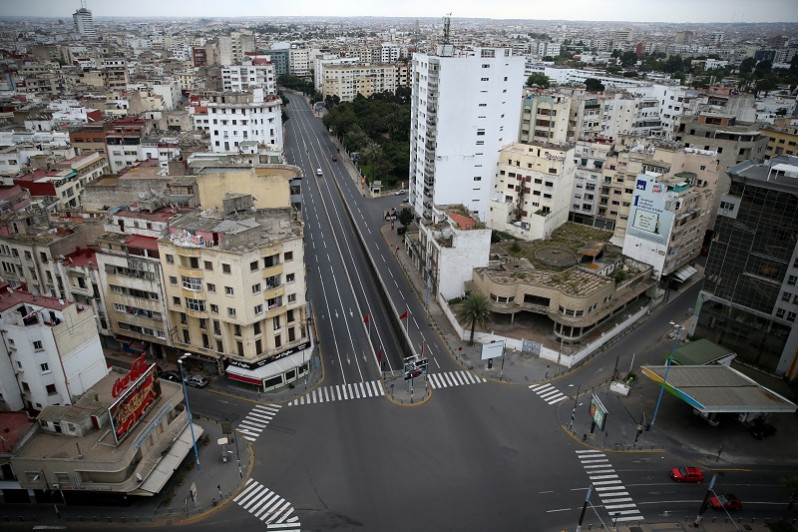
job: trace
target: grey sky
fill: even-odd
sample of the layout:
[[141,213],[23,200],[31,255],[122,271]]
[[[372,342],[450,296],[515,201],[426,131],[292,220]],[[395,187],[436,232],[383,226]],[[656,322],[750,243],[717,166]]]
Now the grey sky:
[[[453,18],[470,18],[666,22],[798,22],[798,1],[794,0],[557,0],[545,2],[533,2],[529,0],[454,1],[450,0],[373,0],[366,2],[362,0],[294,0],[287,2],[272,2],[261,0],[88,0],[87,6],[95,16],[125,16],[178,17],[182,16],[211,17],[240,16],[358,16],[440,17],[451,11]],[[68,18],[80,5],[80,0],[0,0],[0,16],[46,16]]]

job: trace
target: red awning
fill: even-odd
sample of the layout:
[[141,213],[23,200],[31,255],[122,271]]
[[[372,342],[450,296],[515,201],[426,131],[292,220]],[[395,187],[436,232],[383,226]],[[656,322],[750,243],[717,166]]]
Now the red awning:
[[238,381],[259,386],[263,383],[260,379],[237,374],[229,371],[228,370],[227,375],[229,379]]
[[152,250],[158,251],[157,238],[139,235],[133,235],[125,241],[125,244],[130,247]]

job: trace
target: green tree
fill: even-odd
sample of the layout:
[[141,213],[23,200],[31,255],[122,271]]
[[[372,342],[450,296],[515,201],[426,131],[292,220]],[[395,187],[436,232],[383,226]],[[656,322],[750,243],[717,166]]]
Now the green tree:
[[399,212],[398,219],[402,227],[405,229],[412,223],[413,219],[413,213],[411,209],[406,207]]
[[604,92],[605,87],[598,79],[592,78],[587,78],[584,83],[587,91],[592,92]]
[[666,73],[674,73],[678,71],[685,71],[686,67],[683,60],[681,56],[677,55],[673,55],[668,57],[663,66],[662,71]]
[[623,52],[620,57],[621,65],[627,68],[637,63],[638,58],[636,53],[630,51],[628,52]]
[[767,77],[771,74],[772,68],[772,60],[761,60],[756,66],[753,73],[754,77],[758,79],[762,79]]
[[478,292],[470,292],[464,300],[458,314],[458,318],[470,328],[470,332],[469,345],[473,345],[475,329],[477,325],[485,327],[491,322],[490,300],[482,294]]
[[532,74],[527,78],[526,85],[530,87],[536,85],[541,88],[546,89],[550,87],[550,79],[546,75],[541,72],[537,72]]
[[767,97],[768,93],[773,90],[777,88],[778,85],[776,79],[772,77],[767,77],[757,81],[755,86],[757,92],[764,91],[764,96]]
[[379,166],[383,166],[381,161],[385,159],[383,150],[381,146],[375,142],[371,141],[361,150],[361,158],[363,159],[364,163],[370,166],[372,171],[372,180],[377,177],[377,170]]
[[748,75],[752,73],[754,68],[756,65],[756,61],[751,57],[747,57],[739,64],[738,70],[741,75]]

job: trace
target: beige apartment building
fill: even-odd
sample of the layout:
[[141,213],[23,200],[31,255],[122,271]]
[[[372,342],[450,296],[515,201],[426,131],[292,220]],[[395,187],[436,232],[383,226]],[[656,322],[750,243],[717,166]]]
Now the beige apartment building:
[[508,233],[523,240],[535,240],[548,238],[553,231],[568,221],[575,175],[574,145],[532,142],[526,144],[514,143],[501,149],[489,210],[489,224],[491,228]]
[[202,209],[170,218],[166,234],[158,240],[158,251],[163,269],[165,294],[170,322],[174,324],[174,346],[223,367],[230,378],[269,389],[291,382],[307,372],[310,352],[301,220],[290,205],[290,179],[298,171],[289,167],[267,168],[203,168],[196,174],[196,184]]
[[563,144],[567,142],[568,138],[569,116],[571,103],[571,97],[551,91],[544,92],[540,91],[531,91],[527,90],[522,105],[522,112],[520,128],[519,141],[524,143],[539,142],[558,144]]
[[384,92],[395,92],[397,85],[397,67],[392,64],[351,65],[343,64],[331,64],[321,66],[322,80],[322,93],[324,97],[331,96],[338,96],[341,101],[352,101],[359,93],[366,98],[374,94]]

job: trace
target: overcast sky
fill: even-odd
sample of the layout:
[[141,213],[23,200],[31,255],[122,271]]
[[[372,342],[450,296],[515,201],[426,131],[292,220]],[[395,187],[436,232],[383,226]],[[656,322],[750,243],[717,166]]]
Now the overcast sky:
[[[438,18],[451,11],[455,21],[458,17],[467,18],[620,21],[701,23],[708,22],[798,22],[798,0],[555,0],[543,1],[521,0],[456,1],[450,0],[294,0],[288,1],[240,0],[88,0],[87,6],[95,16],[204,17],[271,16],[369,16],[426,17]],[[0,16],[45,16],[67,18],[80,6],[80,0],[0,0]]]

